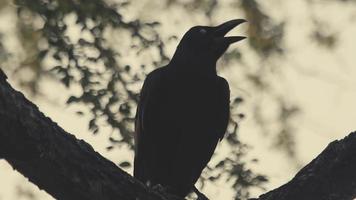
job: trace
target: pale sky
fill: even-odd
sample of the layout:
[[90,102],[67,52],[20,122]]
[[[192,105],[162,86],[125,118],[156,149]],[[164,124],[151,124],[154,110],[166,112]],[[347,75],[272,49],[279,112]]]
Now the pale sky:
[[[356,51],[356,25],[350,25],[350,19],[356,20],[356,5],[343,6],[326,4],[314,7],[316,15],[330,22],[333,30],[337,31],[339,38],[338,45],[333,52],[322,49],[315,44],[307,40],[311,24],[306,5],[301,1],[286,1],[282,4],[277,4],[278,0],[273,0],[274,5],[263,5],[268,7],[276,18],[289,18],[289,23],[286,32],[286,45],[289,51],[287,61],[277,62],[285,67],[282,79],[276,79],[276,85],[280,84],[280,92],[299,103],[303,111],[295,121],[299,128],[296,134],[298,158],[305,164],[309,162],[323,150],[328,143],[336,139],[341,139],[356,128],[355,120],[356,116],[356,65],[356,59],[354,55]],[[67,92],[59,83],[47,82],[43,92],[50,99],[56,100],[59,104],[53,104],[43,99],[32,99],[46,115],[50,117],[67,131],[88,142],[99,152],[109,159],[117,163],[122,159],[133,159],[133,154],[121,151],[118,149],[108,152],[104,148],[108,146],[107,135],[108,130],[104,128],[98,136],[92,136],[87,129],[87,117],[79,117],[74,114],[79,108],[65,106]],[[260,161],[253,168],[268,175],[270,182],[265,186],[269,190],[286,183],[297,172],[296,168],[284,154],[272,148],[270,141],[256,131],[252,118],[248,118],[241,123],[240,136],[241,140],[253,146],[250,156],[257,157]],[[29,190],[37,190],[35,186],[27,183],[27,179],[14,170],[4,161],[0,161],[0,200],[14,200],[19,198],[14,195],[18,185]],[[159,17],[162,22],[163,35],[175,32],[180,35],[192,25],[197,24],[204,20],[198,15],[190,16],[189,20],[181,20],[174,28],[168,23],[174,19],[180,19],[183,11],[172,11],[162,13]],[[228,186],[221,183],[207,187],[204,191],[208,196],[215,200],[224,199],[230,199],[232,194]],[[239,71],[231,68],[221,71],[221,75],[227,78],[231,87],[245,87],[240,83],[235,81]],[[219,18],[213,20],[218,22],[244,16],[238,16],[232,11],[227,8],[223,13],[219,14]],[[158,9],[157,5],[138,3],[142,6],[136,8],[144,19],[151,19],[152,14],[139,11],[145,8]],[[35,191],[37,199],[42,200],[53,199],[44,193]],[[246,100],[246,109],[248,113],[249,101],[254,101],[259,94],[251,94]],[[247,49],[247,43],[241,43],[231,48]],[[247,27],[242,27],[232,33],[243,33]],[[176,44],[172,43],[169,52],[173,53]],[[7,24],[3,21],[0,25],[1,31]],[[10,77],[10,81],[14,87],[14,77]]]

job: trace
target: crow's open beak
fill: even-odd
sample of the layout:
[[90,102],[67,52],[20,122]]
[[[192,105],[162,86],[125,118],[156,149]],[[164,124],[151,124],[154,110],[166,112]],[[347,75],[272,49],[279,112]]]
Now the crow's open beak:
[[248,21],[244,20],[245,19],[234,19],[236,20],[231,20],[224,23],[218,26],[216,26],[213,34],[217,41],[218,42],[226,42],[229,44],[240,41],[246,38],[247,37],[239,36],[232,36],[224,37],[228,32],[237,26]]

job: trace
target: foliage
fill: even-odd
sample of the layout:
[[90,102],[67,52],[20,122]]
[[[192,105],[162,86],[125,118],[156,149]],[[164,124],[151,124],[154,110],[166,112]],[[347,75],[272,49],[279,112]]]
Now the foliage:
[[[46,57],[52,57],[58,64],[49,68],[66,87],[76,84],[81,85],[82,95],[68,97],[67,104],[82,103],[88,106],[93,117],[89,124],[89,129],[95,133],[99,131],[98,121],[101,117],[114,129],[119,130],[122,138],[116,142],[126,143],[132,146],[132,136],[129,124],[133,122],[133,109],[138,98],[137,91],[133,91],[129,86],[142,79],[139,73],[131,72],[131,66],[120,64],[117,59],[119,55],[112,47],[104,35],[109,28],[127,32],[132,36],[132,46],[135,46],[135,51],[139,52],[153,46],[157,48],[161,54],[162,62],[167,59],[164,53],[163,44],[154,28],[159,24],[156,22],[144,23],[139,20],[124,21],[122,16],[114,8],[101,1],[41,1],[43,0],[33,1],[17,0],[18,14],[21,23],[26,23],[22,29],[30,27],[37,33],[42,41],[25,38],[24,42],[41,42],[46,44],[36,45],[35,55],[31,56],[31,60],[36,62],[31,67],[35,70],[44,70],[41,61]],[[75,24],[80,27],[81,37],[75,40],[71,39],[66,20],[66,16],[75,14]],[[30,21],[40,20],[43,25],[36,28]],[[36,76],[33,80],[37,84],[39,78],[45,73],[35,72]],[[34,87],[32,92],[37,92]],[[125,6],[124,3],[118,6]],[[20,32],[25,35],[24,31]],[[20,66],[24,66],[23,62]]]

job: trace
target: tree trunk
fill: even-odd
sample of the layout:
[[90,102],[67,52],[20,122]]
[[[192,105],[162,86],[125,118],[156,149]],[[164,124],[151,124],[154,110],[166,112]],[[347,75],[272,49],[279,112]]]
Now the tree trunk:
[[[170,195],[150,189],[93,150],[91,146],[82,140],[77,139],[41,113],[36,106],[24,97],[20,92],[16,91],[7,83],[5,74],[0,70],[0,157],[5,159],[18,171],[39,187],[57,199],[74,200],[154,200],[177,199]],[[347,137],[339,141],[332,142],[320,155],[304,168],[288,183],[259,197],[258,200],[346,200],[356,198],[356,133],[352,133]]]

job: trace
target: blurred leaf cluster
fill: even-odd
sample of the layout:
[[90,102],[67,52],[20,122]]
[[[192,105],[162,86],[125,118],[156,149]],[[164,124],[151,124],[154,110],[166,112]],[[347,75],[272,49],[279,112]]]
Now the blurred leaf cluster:
[[[33,93],[37,92],[41,77],[49,73],[59,80],[68,88],[74,84],[79,85],[82,91],[80,95],[68,97],[67,104],[84,104],[90,108],[90,112],[93,116],[89,123],[89,129],[94,133],[99,132],[98,120],[103,119],[114,129],[119,130],[121,138],[118,142],[132,145],[131,125],[133,120],[135,105],[138,99],[137,91],[133,91],[130,86],[141,80],[140,73],[133,72],[130,65],[123,65],[118,60],[119,55],[113,48],[105,35],[109,28],[126,32],[132,37],[132,45],[137,53],[152,46],[157,48],[161,54],[161,62],[167,59],[163,49],[163,44],[154,28],[160,23],[156,22],[145,23],[137,19],[130,21],[124,21],[120,13],[115,9],[115,5],[110,6],[102,1],[83,0],[79,1],[48,1],[42,0],[34,1],[18,0],[16,1],[21,40],[26,49],[31,49],[17,70],[26,67],[31,69],[34,73],[34,78],[20,84],[29,87]],[[80,38],[71,39],[68,29],[69,25],[65,18],[73,14],[75,18],[75,25],[80,28]],[[43,60],[50,57],[55,61],[56,65],[52,66],[43,66]],[[125,6],[125,4],[119,4],[118,6]],[[80,110],[77,114],[83,114]]]

